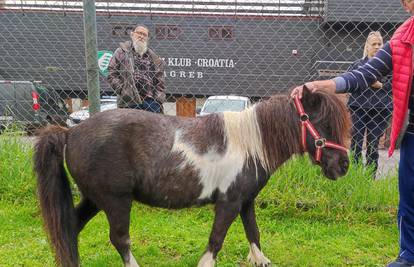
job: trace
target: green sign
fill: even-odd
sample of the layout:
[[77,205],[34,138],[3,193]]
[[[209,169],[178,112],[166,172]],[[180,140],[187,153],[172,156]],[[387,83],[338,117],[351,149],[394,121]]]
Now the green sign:
[[108,67],[111,57],[112,59],[113,53],[112,51],[102,50],[100,51],[98,51],[98,66],[101,74],[105,77],[109,76],[108,75]]

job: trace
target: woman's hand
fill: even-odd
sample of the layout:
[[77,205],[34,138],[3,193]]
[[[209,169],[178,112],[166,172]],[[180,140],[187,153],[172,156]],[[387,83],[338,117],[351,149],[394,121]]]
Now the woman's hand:
[[331,93],[335,93],[335,90],[336,86],[334,81],[332,80],[322,80],[318,81],[308,82],[303,85],[295,87],[290,94],[292,98],[296,97],[297,96],[302,99],[303,91],[303,87],[306,86],[309,90],[312,94],[313,93],[319,90],[324,91]]
[[312,93],[316,91],[316,85],[315,87],[314,82],[308,82],[303,85],[298,86],[293,89],[291,93],[291,97],[294,98],[297,96],[301,99],[303,94],[303,87],[306,86]]
[[383,85],[380,81],[377,81],[371,85],[372,88],[377,89],[381,89]]

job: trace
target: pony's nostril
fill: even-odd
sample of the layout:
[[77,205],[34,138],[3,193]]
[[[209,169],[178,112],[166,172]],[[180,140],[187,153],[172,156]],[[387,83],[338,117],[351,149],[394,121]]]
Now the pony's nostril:
[[348,170],[349,165],[349,161],[348,159],[344,159],[340,161],[340,165],[342,170],[345,172]]

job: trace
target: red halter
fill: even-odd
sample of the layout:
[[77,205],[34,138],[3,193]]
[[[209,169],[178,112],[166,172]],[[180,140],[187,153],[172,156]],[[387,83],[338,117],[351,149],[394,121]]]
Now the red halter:
[[302,140],[302,144],[305,152],[306,150],[306,135],[307,129],[315,140],[315,145],[316,149],[315,158],[316,162],[320,162],[322,154],[322,148],[327,147],[337,149],[345,152],[349,151],[344,146],[328,141],[324,138],[323,139],[310,121],[308,114],[304,110],[303,106],[299,98],[296,96],[294,99],[295,106],[300,116],[301,126]]

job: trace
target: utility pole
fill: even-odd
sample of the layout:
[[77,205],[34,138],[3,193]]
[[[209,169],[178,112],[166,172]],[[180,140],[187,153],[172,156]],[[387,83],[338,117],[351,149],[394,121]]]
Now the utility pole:
[[96,13],[95,0],[83,0],[84,33],[85,41],[85,53],[86,61],[87,81],[88,99],[90,104],[89,109],[90,114],[92,115],[100,111],[100,94],[99,77],[99,73],[97,49],[97,38],[96,17]]

